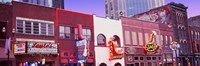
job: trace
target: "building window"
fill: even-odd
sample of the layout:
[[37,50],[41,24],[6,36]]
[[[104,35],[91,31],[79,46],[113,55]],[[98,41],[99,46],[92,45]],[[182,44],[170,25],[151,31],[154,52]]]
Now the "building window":
[[140,60],[144,60],[143,57],[140,57]]
[[134,60],[139,60],[139,57],[134,57]]
[[125,44],[131,44],[130,39],[131,41],[130,36],[130,31],[125,31]]
[[84,39],[85,37],[87,40],[91,40],[91,30],[89,29],[82,29],[82,34]]
[[53,34],[54,30],[53,24],[48,24],[48,35],[53,35],[54,33]]
[[[88,40],[91,40],[91,29],[82,29],[82,37]],[[77,41],[78,39],[78,28],[74,28],[75,38]]]
[[162,46],[164,42],[164,40],[163,35],[160,35],[161,43]]
[[149,39],[149,34],[147,33],[145,33],[145,43],[148,43]]
[[46,35],[47,33],[47,29],[46,31],[47,27],[47,24],[45,23],[39,23],[41,24],[40,28],[41,26],[40,31],[41,29],[41,35]]
[[138,33],[139,38],[138,39],[139,41],[139,45],[143,45],[143,37],[141,32]]
[[35,4],[48,7],[52,7],[52,3],[53,5],[52,0],[28,0],[29,3]]
[[97,37],[97,42],[98,46],[106,46],[106,38],[103,34],[99,34]]
[[146,57],[147,60],[151,60],[151,57]]
[[17,28],[17,33],[23,33],[24,29],[23,31],[23,25],[24,25],[22,20],[17,20],[17,26],[16,24]]
[[34,22],[33,25],[33,34],[39,34],[39,23],[38,22]]
[[25,24],[25,33],[30,34],[31,34],[31,22],[30,21],[26,21]]
[[[54,24],[41,22],[44,20],[37,20],[24,18],[24,19],[25,20],[20,20],[23,19],[22,17],[21,19],[17,19],[16,22],[16,27],[17,33],[26,34],[40,35],[44,35],[53,36],[54,34]],[[31,21],[32,20],[34,21]]]
[[173,41],[172,36],[169,36],[170,43],[171,42]]
[[152,57],[152,60],[156,60],[156,57]]
[[116,39],[113,40],[116,41],[116,42],[119,48],[121,46],[120,39],[117,35],[112,36]]
[[132,39],[133,45],[137,45],[137,37],[136,32],[132,32]]
[[70,27],[59,26],[59,31],[61,40],[62,39],[70,39]]
[[165,36],[166,44],[170,44],[168,42],[168,36]]
[[159,41],[160,41],[159,35],[154,35],[156,36],[155,40],[156,38],[156,44],[161,45]]

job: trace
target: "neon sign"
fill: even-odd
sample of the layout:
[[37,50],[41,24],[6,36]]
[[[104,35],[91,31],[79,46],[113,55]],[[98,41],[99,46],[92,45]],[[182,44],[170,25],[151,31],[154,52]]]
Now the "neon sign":
[[149,38],[149,42],[144,46],[145,52],[146,50],[148,54],[154,54],[159,47],[157,44],[152,43],[153,39],[153,37],[155,33],[153,30],[152,33]]
[[37,42],[27,42],[27,46],[28,46],[27,50],[29,54],[57,54],[58,52],[58,45],[55,43],[51,43]]

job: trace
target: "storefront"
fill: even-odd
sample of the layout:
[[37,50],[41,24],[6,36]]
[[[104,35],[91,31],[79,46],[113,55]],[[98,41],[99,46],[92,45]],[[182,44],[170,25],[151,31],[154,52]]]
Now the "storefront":
[[140,52],[139,51],[141,51],[141,49],[137,49],[139,50],[135,49],[139,52],[136,52],[138,53],[132,54],[128,53],[130,54],[126,54],[125,59],[126,57],[125,63],[126,61],[126,66],[161,66],[162,63],[161,58],[162,58],[160,54],[143,54]]
[[40,65],[38,66],[42,65],[55,66],[57,66],[58,60],[59,59],[57,53],[58,55],[58,44],[51,42],[47,42],[31,41],[18,41],[13,44],[13,47],[14,51],[13,49],[16,59],[17,61],[18,59],[17,64],[19,66],[35,66]]

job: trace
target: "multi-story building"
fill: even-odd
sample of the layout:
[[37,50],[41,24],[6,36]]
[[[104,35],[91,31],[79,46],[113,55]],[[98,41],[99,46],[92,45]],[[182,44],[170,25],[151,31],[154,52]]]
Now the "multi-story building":
[[[187,7],[186,7],[182,4],[177,4],[172,2],[164,6],[158,8],[152,9],[149,11],[133,16],[133,18],[135,18],[141,20],[157,23],[159,24],[159,30],[161,30],[164,32],[160,32],[162,36],[161,40],[165,40],[163,44],[164,46],[163,48],[169,49],[170,48],[170,44],[175,41],[176,42],[177,42],[175,47],[177,48],[179,48],[174,51],[173,52],[173,57],[175,58],[171,60],[173,61],[177,61],[176,64],[177,65],[179,64],[184,65],[188,65],[192,64],[193,66],[193,59],[191,47],[191,43],[189,35],[189,30],[187,20]],[[165,33],[168,32],[170,32],[168,31],[173,32],[171,39],[169,33]],[[164,52],[164,54],[162,55],[169,54]],[[164,61],[168,60],[167,58],[166,60],[162,60]],[[163,57],[167,57],[169,56],[165,56]],[[163,51],[165,51],[164,49]]]
[[[62,65],[76,66],[80,60],[81,63],[82,62],[86,63],[85,64],[90,66],[95,65],[94,41],[93,34],[94,36],[93,21],[93,15],[80,13],[76,12],[73,12],[61,9],[56,9],[56,21],[54,21],[58,24],[54,26],[56,26],[55,33],[59,36],[54,37],[57,38],[59,45],[60,60]],[[82,47],[80,48],[78,45],[79,42],[80,44],[82,40],[83,41],[86,40],[85,42],[87,45],[87,49]],[[81,54],[83,54],[83,49],[85,49],[87,50],[86,54],[88,55],[85,57]],[[81,34],[82,36],[82,37],[80,36]]]
[[[88,54],[86,58],[85,64],[90,65],[94,65],[95,63],[94,56],[94,48],[93,29],[93,15],[85,14],[74,12],[68,11],[61,9],[47,7],[36,5],[25,3],[14,1],[13,0],[12,5],[8,4],[0,4],[0,9],[1,7],[0,13],[2,13],[2,15],[0,15],[1,26],[0,28],[6,30],[6,33],[5,31],[1,31],[1,51],[3,52],[5,48],[5,39],[11,37],[12,41],[11,45],[11,49],[10,58],[11,61],[13,66],[17,65],[18,66],[32,66],[43,65],[43,64],[51,66],[70,65],[75,66],[78,64],[79,58],[79,51],[77,51],[77,41],[82,40],[82,38],[87,39],[88,43]],[[6,66],[5,62],[7,62],[7,61],[6,53],[1,55],[1,64]],[[83,37],[79,40],[78,38],[79,33]],[[77,25],[82,25],[81,29],[79,29]]]
[[[43,65],[43,64],[56,66],[59,65],[59,47],[58,42],[55,37],[57,36],[55,32],[55,29],[57,24],[55,21],[55,9],[53,8],[49,8],[43,7],[36,5],[29,4],[20,2],[13,1],[12,4],[12,15],[12,26],[6,28],[12,28],[16,30],[16,31],[13,37],[11,38],[13,39],[12,43],[13,49],[12,49],[15,56],[17,66],[18,65]],[[39,11],[41,12],[38,12]]]
[[[124,47],[122,31],[122,27],[121,20],[115,20],[107,18],[98,17],[94,15],[94,24],[93,22],[94,26],[94,35],[95,43],[94,41],[95,46],[94,44],[95,54],[95,60],[96,66],[125,66],[124,63],[124,54],[123,56],[124,51],[123,47]],[[112,43],[112,40],[113,41],[115,45],[109,44]],[[115,38],[114,39],[114,40],[111,39]]]
[[51,7],[64,9],[64,0],[0,0],[0,3],[4,3],[11,4],[12,1],[15,1],[27,3],[37,5],[48,7]]
[[119,19],[120,17],[121,16],[130,17],[136,14],[138,14],[149,10],[154,8],[159,7],[165,4],[164,1],[165,0],[105,0],[105,4],[106,16],[112,19]]
[[[125,53],[125,65],[128,66],[158,66],[162,64],[163,64],[162,59],[162,48],[163,44],[161,44],[160,37],[161,31],[159,29],[159,24],[146,21],[130,18],[125,17],[121,17],[123,30],[124,41]],[[153,31],[154,35],[152,33]],[[152,39],[149,38],[151,37]],[[151,48],[150,46],[151,44]]]
[[190,27],[190,32],[191,36],[190,34],[192,46],[194,48],[192,48],[194,55],[195,59],[194,57],[195,63],[195,65],[198,66],[200,65],[200,57],[199,59],[200,53],[200,43],[199,45],[200,41],[200,16],[193,16],[195,17],[191,17],[188,19],[189,29]]

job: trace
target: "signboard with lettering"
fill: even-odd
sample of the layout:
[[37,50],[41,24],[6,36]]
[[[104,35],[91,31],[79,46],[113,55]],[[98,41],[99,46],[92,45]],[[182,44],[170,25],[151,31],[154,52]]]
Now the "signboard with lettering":
[[88,57],[88,51],[87,47],[88,49],[88,44],[86,39],[82,39],[84,40],[80,40],[76,42],[77,52],[78,57],[77,55],[78,59],[77,61],[80,62],[85,62],[86,58],[87,55]]
[[152,31],[152,33],[149,37],[149,41],[144,47],[145,51],[149,54],[155,54],[159,47],[157,44],[153,43],[153,38],[156,33],[155,31]]
[[124,56],[124,49],[116,46],[118,45],[116,43],[118,42],[115,42],[115,38],[111,38],[108,43],[109,45],[110,52],[109,50],[110,54],[110,56],[109,60],[111,60],[122,59]]
[[58,45],[56,43],[52,43],[38,42],[27,42],[27,50],[28,54],[57,54],[58,52]]
[[13,44],[14,52],[14,54],[18,54],[25,53],[26,47],[26,42],[17,42]]

